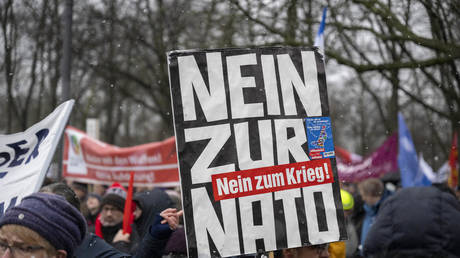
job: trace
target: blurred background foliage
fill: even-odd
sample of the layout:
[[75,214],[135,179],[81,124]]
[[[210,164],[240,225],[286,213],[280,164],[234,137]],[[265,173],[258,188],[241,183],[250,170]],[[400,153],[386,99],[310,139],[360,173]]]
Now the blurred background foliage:
[[[270,46],[311,46],[319,26],[323,7],[329,7],[325,35],[325,47],[329,102],[334,126],[334,143],[362,155],[369,154],[397,129],[397,112],[403,112],[412,135],[416,148],[435,169],[447,160],[453,131],[458,129],[460,121],[460,6],[457,0],[356,0],[334,1],[264,0],[259,1],[241,0],[74,0],[73,9],[71,95],[76,101],[70,124],[81,129],[85,128],[86,118],[98,118],[101,122],[101,140],[120,146],[130,146],[163,139],[173,134],[166,51],[179,49]],[[0,2],[0,92],[1,106],[0,133],[7,134],[24,130],[48,114],[62,101],[61,70],[64,1],[52,0],[47,1],[5,0]]]

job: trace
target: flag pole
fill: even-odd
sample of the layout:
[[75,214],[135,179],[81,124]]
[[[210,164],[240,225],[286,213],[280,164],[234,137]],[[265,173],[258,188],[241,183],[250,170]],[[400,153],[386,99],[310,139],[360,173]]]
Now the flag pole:
[[[62,100],[66,101],[70,99],[71,69],[72,28],[73,4],[73,0],[66,0],[63,18],[64,25],[63,42],[63,55],[61,63],[62,77]],[[58,181],[62,181],[63,167],[64,135],[63,135],[60,142],[58,146],[59,150],[57,152],[58,157],[57,157],[59,165],[58,164],[57,179]]]
[[128,191],[127,197],[125,203],[123,221],[123,232],[124,234],[129,233],[131,233],[130,226],[130,224],[132,221],[131,217],[133,216],[132,207],[133,184],[134,177],[134,173],[132,170],[130,173],[130,177]]

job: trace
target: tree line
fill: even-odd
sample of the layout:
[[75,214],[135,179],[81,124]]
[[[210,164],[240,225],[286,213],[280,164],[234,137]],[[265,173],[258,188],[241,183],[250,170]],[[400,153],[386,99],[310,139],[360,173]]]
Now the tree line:
[[[70,120],[72,125],[84,129],[86,118],[95,117],[101,120],[101,140],[121,146],[129,146],[163,139],[173,134],[169,84],[166,52],[179,49],[267,46],[312,46],[319,26],[323,6],[329,7],[325,35],[325,50],[329,100],[334,127],[334,142],[362,155],[368,154],[383,142],[386,137],[397,131],[397,113],[402,112],[411,131],[416,147],[433,166],[438,167],[447,159],[453,131],[457,130],[460,123],[460,41],[460,7],[455,0],[388,0],[310,1],[286,0],[272,1],[228,0],[130,0],[106,0],[96,1],[74,1],[73,14],[72,68],[71,95],[77,102]],[[64,8],[64,1],[52,0],[46,1],[6,0],[0,3],[0,84],[1,108],[0,133],[11,133],[24,130],[42,118],[61,102],[61,65],[64,27],[62,19]]]

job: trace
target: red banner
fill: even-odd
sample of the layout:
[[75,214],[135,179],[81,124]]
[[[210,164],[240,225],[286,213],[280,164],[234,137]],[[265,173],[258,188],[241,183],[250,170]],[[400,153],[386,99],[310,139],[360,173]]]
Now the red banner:
[[134,186],[179,186],[179,178],[177,162],[177,157],[174,137],[171,137],[161,142],[155,142],[126,148],[122,148],[104,143],[95,139],[91,138],[82,131],[69,126],[65,132],[65,143],[63,169],[63,177],[81,182],[92,183],[110,184],[116,181],[127,186],[130,178],[130,171],[134,171]]
[[248,196],[258,194],[298,188],[329,183],[333,183],[333,174],[329,158],[309,161],[246,170],[227,173],[216,174],[212,175],[212,182],[215,201],[226,199]]

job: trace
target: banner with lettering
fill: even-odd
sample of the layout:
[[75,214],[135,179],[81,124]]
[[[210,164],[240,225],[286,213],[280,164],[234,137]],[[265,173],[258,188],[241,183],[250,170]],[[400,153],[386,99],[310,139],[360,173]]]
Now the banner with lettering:
[[168,52],[168,57],[175,130],[185,217],[186,231],[189,257],[223,257],[339,241],[347,238],[340,195],[327,95],[323,58],[316,48],[271,47],[251,49],[224,49]]
[[167,187],[179,185],[179,175],[177,167],[177,159],[175,147],[175,138],[171,137],[161,142],[154,142],[136,146],[124,148],[119,147],[105,143],[90,137],[82,131],[70,126],[65,131],[65,143],[63,169],[63,177],[79,182],[90,183],[110,184],[116,181],[122,184],[128,185],[130,177],[130,172],[134,170],[134,186],[158,186]]
[[69,117],[71,111],[74,104],[74,99],[63,103],[59,106],[49,115],[41,121],[26,130],[27,131],[9,135],[0,135],[0,217],[3,215],[5,210],[19,203],[22,198],[33,193],[38,191],[42,184],[51,161],[54,155],[56,148]]

